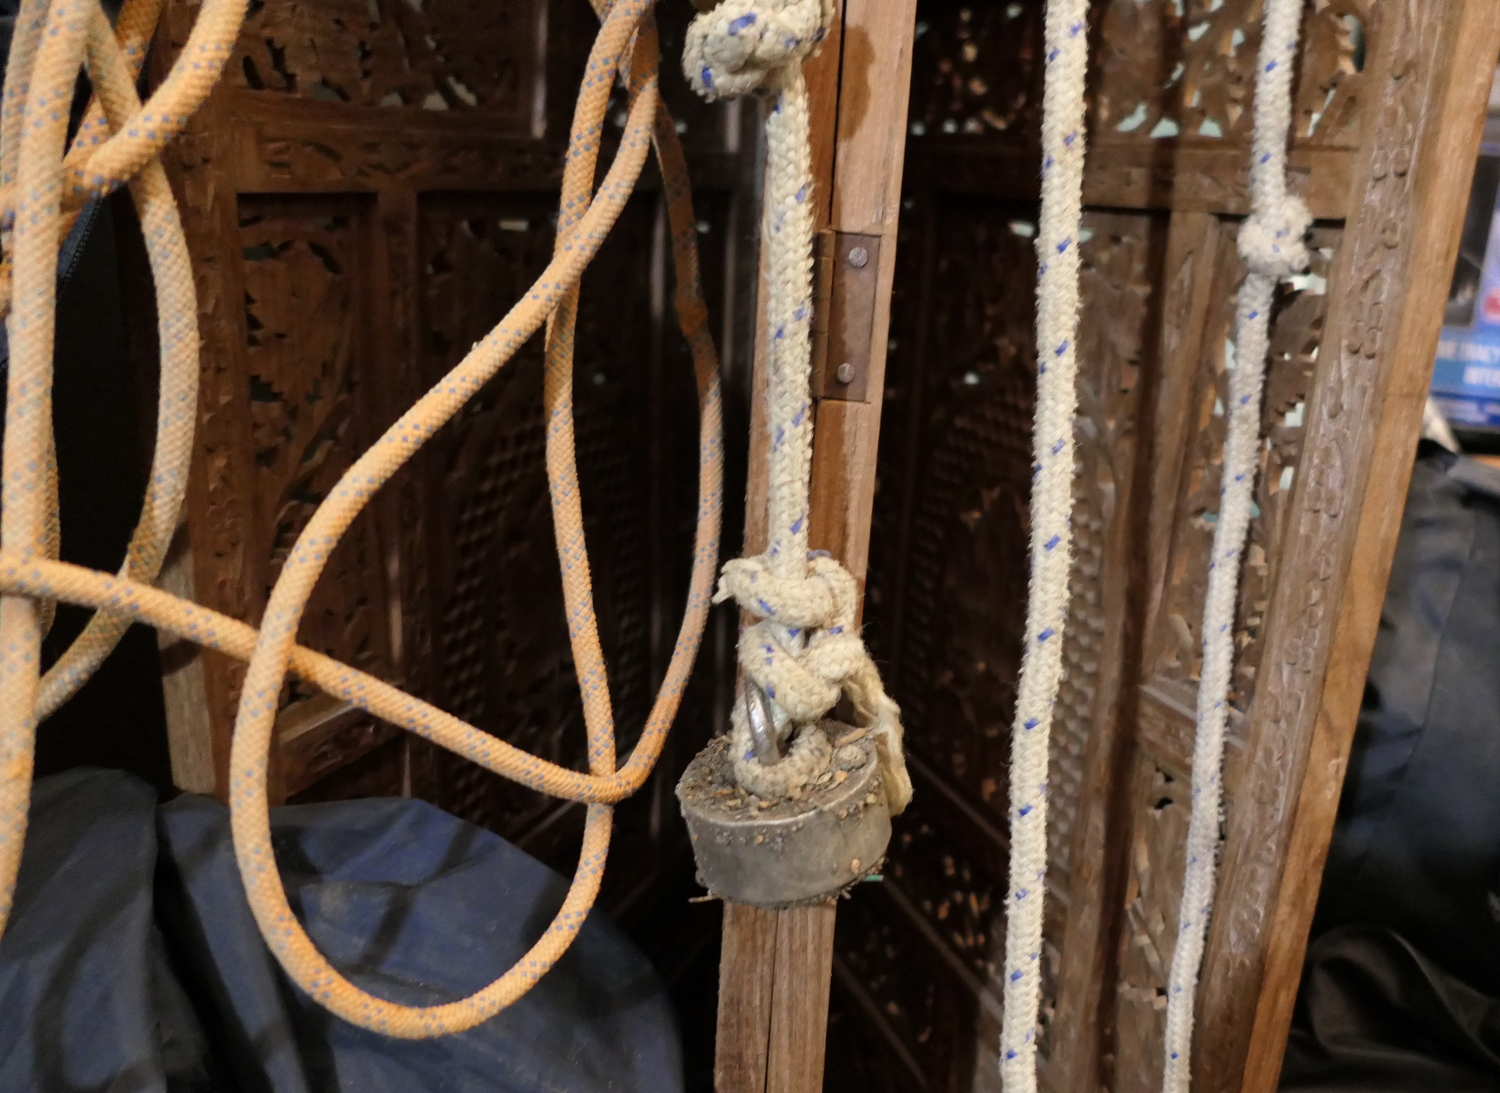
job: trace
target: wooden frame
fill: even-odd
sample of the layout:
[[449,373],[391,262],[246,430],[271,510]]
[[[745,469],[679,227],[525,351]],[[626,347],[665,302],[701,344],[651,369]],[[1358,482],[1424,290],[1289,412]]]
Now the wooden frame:
[[[1352,163],[1310,167],[1313,203],[1344,219],[1342,241],[1329,280],[1330,303],[1307,407],[1299,459],[1260,640],[1263,650],[1248,714],[1235,721],[1225,784],[1232,788],[1218,896],[1200,986],[1193,1077],[1195,1089],[1271,1093],[1275,1087],[1399,524],[1495,59],[1500,49],[1500,8],[1483,0],[1393,1],[1376,7],[1364,76],[1371,91]],[[1160,1083],[1160,1036],[1121,1039],[1114,995],[1130,928],[1120,917],[1133,825],[1128,780],[1142,746],[1184,770],[1192,749],[1192,690],[1176,693],[1153,684],[1150,664],[1133,665],[1135,637],[1114,653],[1141,682],[1106,700],[1090,741],[1076,839],[1046,1084],[1056,1090],[1149,1089]],[[1142,588],[1125,602],[1144,612],[1140,634],[1160,627],[1188,421],[1196,359],[1210,305],[1232,287],[1205,275],[1233,240],[1232,227],[1189,201],[1174,205],[1165,260],[1166,277],[1183,276],[1161,331],[1161,371],[1145,458],[1152,494],[1141,502],[1147,549],[1131,576]],[[1110,202],[1109,187],[1098,178],[1088,200]],[[1110,552],[1124,558],[1131,548],[1121,541]],[[1113,1053],[1112,1074],[1100,1060]]]
[[[874,307],[863,401],[819,398],[815,415],[810,528],[810,547],[829,551],[863,582],[867,564],[892,283],[895,275],[896,237],[916,0],[845,0],[819,55],[805,65],[812,105],[813,174],[820,197],[815,228],[880,237]],[[831,904],[778,912],[725,904],[715,1076],[716,1093],[811,1093],[822,1088],[829,987],[832,971],[835,907]],[[757,326],[745,551],[750,554],[765,548],[765,477],[758,472],[766,459],[764,323]]]
[[[1324,233],[1343,232],[1328,278],[1330,298],[1291,489],[1275,542],[1253,699],[1234,724],[1231,807],[1220,903],[1207,954],[1195,1079],[1201,1089],[1266,1093],[1273,1089],[1396,532],[1425,388],[1500,28],[1495,0],[1335,0],[1369,21],[1355,133],[1294,144],[1290,163]],[[1095,119],[1106,130],[1090,154],[1084,195],[1095,223],[1141,226],[1155,311],[1147,323],[1142,386],[1106,409],[1129,420],[1095,447],[1121,470],[1101,540],[1100,612],[1110,623],[1092,656],[1091,703],[1077,712],[1080,778],[1047,929],[1058,972],[1049,982],[1045,1085],[1063,1091],[1150,1087],[1160,1048],[1148,1020],[1122,1034],[1123,990],[1122,956],[1132,944],[1126,907],[1147,759],[1178,770],[1191,749],[1191,687],[1161,687],[1144,649],[1168,612],[1194,441],[1216,308],[1232,288],[1234,219],[1246,212],[1243,137],[1215,142],[1194,134],[1156,143],[1129,136],[1096,100]],[[508,108],[493,118],[405,106],[399,135],[384,106],[313,97],[322,55],[303,57],[302,95],[227,83],[168,157],[196,249],[204,338],[210,346],[204,412],[206,445],[230,463],[255,450],[251,422],[229,411],[245,401],[245,247],[251,212],[297,206],[311,223],[341,201],[359,261],[387,271],[360,295],[400,301],[370,313],[379,378],[368,391],[386,412],[405,403],[441,361],[426,361],[422,194],[473,191],[507,216],[557,185],[561,148],[533,111]],[[809,64],[820,227],[881,239],[864,400],[820,399],[816,412],[812,536],[864,581],[869,554],[892,289],[899,260],[931,272],[935,238],[896,254],[903,171],[917,188],[984,197],[1021,212],[1036,198],[1034,158],[1026,109],[983,152],[961,145],[962,131],[926,138],[920,160],[904,166],[917,0],[845,0],[823,52]],[[836,913],[831,906],[776,913],[725,908],[716,1082],[720,1093],[804,1093],[821,1086]],[[439,478],[414,471],[370,518],[386,559],[384,611],[384,674],[443,698],[434,659],[430,547],[446,536],[400,518],[400,505],[435,521]],[[164,579],[170,587],[252,618],[270,555],[257,541],[244,567],[205,530],[243,529],[246,498],[198,461],[190,506],[198,526]],[[236,668],[172,644],[164,656],[179,785],[222,790]],[[377,790],[422,793],[423,759],[362,718],[309,705],[307,722],[284,726],[279,785],[287,794],[376,753],[387,758]],[[918,804],[977,873],[1004,872],[1003,769],[994,794],[944,768],[937,747],[913,741]],[[895,885],[859,894],[932,949],[931,976],[946,976],[974,1001],[976,1036],[991,1037],[997,990],[927,917],[910,893]],[[741,145],[707,140],[691,151],[695,176],[747,220]],[[546,857],[560,842],[558,816],[496,806],[484,816]],[[881,581],[904,582],[918,478],[896,482],[899,548]],[[191,23],[193,4],[169,5],[155,63],[158,72]],[[893,425],[908,464],[921,455],[921,400],[913,399]],[[558,103],[566,89],[532,63],[520,85]],[[747,498],[746,550],[764,543],[764,496]],[[909,1075],[922,1069],[888,1024],[877,1028]],[[467,783],[454,809],[499,798],[495,787]],[[1041,0],[1017,3],[1016,58]],[[751,466],[764,458],[763,406],[755,398]],[[1146,0],[1096,0],[1099,16],[1147,7]],[[241,43],[246,59],[272,43],[257,31]],[[876,1028],[885,999],[857,998]],[[694,111],[690,143],[717,123]],[[654,815],[670,808],[666,778],[653,796]],[[1250,0],[1230,0],[1213,10],[1254,9]]]
[[[1301,94],[1345,103],[1336,131],[1300,129],[1290,157],[1296,185],[1317,215],[1319,305],[1288,298],[1288,352],[1307,360],[1306,386],[1290,392],[1298,422],[1265,473],[1281,476],[1274,521],[1267,521],[1249,674],[1241,675],[1227,772],[1230,805],[1218,911],[1211,932],[1200,999],[1194,1082],[1202,1089],[1273,1090],[1401,508],[1494,59],[1500,48],[1500,11],[1469,0],[1384,0],[1309,11],[1327,63],[1329,30],[1356,23],[1368,48]],[[1153,658],[1164,628],[1179,627],[1187,648],[1202,604],[1182,588],[1201,568],[1184,529],[1214,492],[1212,437],[1199,418],[1214,406],[1213,371],[1223,372],[1223,309],[1239,278],[1234,236],[1245,206],[1248,140],[1124,136],[1135,83],[1102,73],[1085,187],[1086,227],[1135,239],[1150,294],[1139,357],[1101,362],[1094,404],[1083,407],[1094,466],[1110,471],[1107,498],[1082,481],[1078,519],[1100,520],[1091,576],[1074,590],[1101,631],[1076,664],[1083,690],[1055,744],[1054,766],[1076,745],[1079,780],[1056,786],[1061,819],[1047,928],[1051,970],[1044,986],[1043,1084],[1055,1090],[1151,1089],[1159,1085],[1162,988],[1153,971],[1170,962],[1182,832],[1150,820],[1167,807],[1185,813],[1196,682],[1190,664],[1160,676]],[[968,899],[1003,890],[1004,773],[979,746],[920,721],[912,745],[921,813],[938,834],[923,844],[978,874]],[[961,113],[935,136],[909,140],[914,234],[934,245],[924,193],[984,195],[1022,222],[1035,195],[1033,128],[1040,96],[1023,74],[981,104],[1015,107],[999,137],[973,138]],[[987,1040],[999,982],[973,977],[974,957],[953,945],[930,911],[950,897],[940,883],[915,893],[916,879],[897,882],[870,918],[933,949],[913,958],[973,997],[974,1035]],[[748,1050],[725,1054],[741,978],[756,953],[782,954],[773,926],[735,909],[727,918],[720,1061],[750,1058],[775,1034],[774,1021],[750,1025]],[[920,1082],[966,1082],[962,1065],[928,1072],[898,1026],[923,1000],[873,987],[852,1001],[891,1068]],[[882,463],[901,513],[883,524],[911,537],[925,424],[924,377],[894,378],[907,421],[892,422],[903,457]],[[901,651],[906,542],[872,575],[886,594],[872,644],[890,660],[897,701],[916,703]],[[976,13],[959,13],[955,38],[970,53],[945,55],[938,101],[963,79],[999,84],[998,67],[960,69],[983,55]],[[933,257],[903,258],[919,320],[906,313],[899,336],[929,349]],[[1259,16],[1253,3],[1191,10],[1183,19],[1224,42]],[[1131,919],[1139,851],[1152,858],[1154,926]],[[1143,6],[1098,0],[1093,33],[1105,37]],[[1128,256],[1103,249],[1099,289],[1130,289],[1107,283]],[[784,969],[780,954],[759,998],[774,1013]],[[956,669],[940,656],[984,656],[978,642],[938,653],[925,671]],[[1002,48],[1036,57],[1024,20]],[[772,1088],[775,1066],[722,1089]],[[951,1020],[966,1007],[939,1003],[912,1020]],[[1085,326],[1120,319],[1086,298]],[[1017,310],[1030,285],[1024,271],[1009,285]],[[967,776],[948,768],[947,748],[971,764]],[[802,972],[820,986],[824,965],[809,959]],[[978,372],[948,377],[948,384],[988,383]],[[892,984],[902,976],[877,960],[875,972]],[[1020,339],[1018,330],[984,328],[989,337]],[[1217,76],[1243,90],[1244,69]],[[1041,3],[1009,5],[1022,21]],[[1124,967],[1144,946],[1152,960]],[[949,267],[977,258],[948,252]],[[846,162],[836,158],[835,193]],[[1117,351],[1101,333],[1098,351]]]

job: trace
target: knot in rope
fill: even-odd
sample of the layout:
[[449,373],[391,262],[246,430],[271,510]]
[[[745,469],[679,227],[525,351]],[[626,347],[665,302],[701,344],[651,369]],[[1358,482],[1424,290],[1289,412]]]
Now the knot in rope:
[[[886,795],[892,812],[900,812],[911,799],[911,786],[904,762],[899,709],[884,691],[879,674],[857,630],[858,581],[836,559],[820,553],[810,559],[806,578],[777,576],[765,556],[728,561],[723,569],[714,602],[731,599],[760,621],[745,629],[738,648],[741,668],[773,701],[791,724],[811,725],[823,717],[847,694],[859,723],[872,731],[882,766]],[[754,758],[742,708],[735,707],[736,775],[752,791],[771,798],[792,795],[826,768],[833,752],[823,733],[815,728],[799,736],[785,760],[768,766]]]
[[696,16],[688,27],[683,55],[684,72],[695,91],[709,100],[736,97],[779,86],[778,74],[809,56],[825,36],[833,15],[830,0],[726,0],[710,11]]
[[1238,250],[1252,272],[1276,279],[1304,271],[1310,263],[1309,253],[1303,239],[1313,219],[1303,200],[1287,193],[1266,212],[1255,212],[1241,225],[1237,241]]
[[844,683],[868,656],[855,624],[859,588],[853,576],[830,556],[813,557],[806,579],[774,576],[764,558],[741,558],[725,563],[714,602],[733,598],[740,607],[762,620],[749,628],[739,650],[742,668],[795,723],[812,723],[824,716],[838,701]]

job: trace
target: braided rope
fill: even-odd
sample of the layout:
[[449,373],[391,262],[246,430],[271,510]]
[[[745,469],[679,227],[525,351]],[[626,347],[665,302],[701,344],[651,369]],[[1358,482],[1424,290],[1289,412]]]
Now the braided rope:
[[1036,1029],[1039,1010],[1044,889],[1047,860],[1046,827],[1050,725],[1062,674],[1063,637],[1069,602],[1074,459],[1073,419],[1076,409],[1076,331],[1079,308],[1079,233],[1085,145],[1084,90],[1087,65],[1086,0],[1048,0],[1045,21],[1045,65],[1041,213],[1038,235],[1038,381],[1033,440],[1030,569],[1027,627],[1012,739],[1009,889],[1000,1067],[1006,1093],[1033,1093],[1036,1089]]
[[[366,1028],[413,1039],[471,1028],[524,994],[568,948],[598,892],[615,803],[638,788],[650,773],[681,699],[709,609],[722,507],[722,409],[717,367],[698,276],[694,223],[685,164],[673,122],[656,95],[657,41],[649,0],[594,0],[603,22],[588,62],[570,139],[555,254],[547,269],[506,318],[349,469],[311,519],[277,578],[260,631],[150,586],[176,523],[196,402],[196,304],[179,219],[156,154],[203,102],[234,44],[244,9],[243,0],[207,0],[179,61],[142,108],[132,87],[161,0],[129,0],[114,32],[93,0],[28,0],[19,21],[0,120],[0,207],[16,194],[8,270],[14,270],[9,319],[12,349],[0,501],[0,929],[9,912],[26,824],[35,724],[86,679],[128,623],[140,620],[249,662],[232,746],[229,802],[235,849],[250,906],[267,943],[295,983],[336,1014]],[[288,669],[328,692],[533,788],[589,804],[580,862],[562,908],[530,952],[497,981],[463,1000],[425,1008],[397,1005],[367,994],[341,977],[312,944],[288,908],[270,845],[265,779],[277,697]],[[342,534],[379,487],[546,322],[548,326],[545,398],[549,417],[547,464],[566,605],[585,707],[591,774],[570,771],[530,755],[349,666],[295,645],[296,629],[318,575]],[[578,280],[630,195],[654,138],[664,180],[676,270],[678,315],[693,355],[701,415],[698,521],[687,609],[662,686],[632,756],[616,770],[613,725],[589,582],[572,439],[571,360]],[[114,576],[54,561],[56,495],[51,473],[51,372],[57,247],[71,208],[128,181],[140,210],[158,296],[163,375],[157,449],[146,503],[122,574]],[[44,680],[38,678],[41,604],[49,599],[96,607],[92,628]],[[617,74],[628,86],[628,118],[621,145],[596,195],[590,194],[604,112]],[[73,82],[84,59],[99,95],[66,160],[62,153]]]
[[732,712],[733,761],[738,782],[768,800],[793,795],[827,768],[832,750],[818,723],[844,693],[850,697],[858,721],[871,727],[881,760],[890,810],[900,812],[911,798],[898,709],[886,692],[857,630],[858,584],[836,559],[808,551],[813,416],[810,388],[814,203],[808,93],[801,66],[825,36],[834,14],[830,0],[726,0],[691,22],[684,46],[683,70],[695,90],[710,100],[762,91],[776,95],[765,124],[767,151],[761,238],[766,249],[767,297],[768,547],[763,555],[726,562],[714,601],[732,600],[759,620],[741,631],[738,659],[743,672],[769,696],[778,734],[794,733],[789,755],[766,765],[754,752],[746,708],[738,702]]
[[1229,419],[1221,472],[1220,505],[1212,546],[1202,627],[1203,663],[1197,699],[1191,809],[1177,940],[1169,976],[1163,1088],[1167,1093],[1185,1093],[1189,1089],[1195,995],[1215,893],[1217,851],[1221,819],[1223,754],[1234,653],[1234,626],[1243,551],[1252,514],[1253,491],[1260,452],[1260,416],[1274,292],[1279,279],[1305,269],[1310,259],[1303,240],[1311,219],[1304,204],[1286,191],[1286,157],[1291,118],[1291,85],[1302,12],[1301,0],[1267,0],[1255,93],[1251,168],[1251,214],[1238,233],[1238,248],[1249,270],[1238,292],[1235,320],[1235,357],[1230,377]]

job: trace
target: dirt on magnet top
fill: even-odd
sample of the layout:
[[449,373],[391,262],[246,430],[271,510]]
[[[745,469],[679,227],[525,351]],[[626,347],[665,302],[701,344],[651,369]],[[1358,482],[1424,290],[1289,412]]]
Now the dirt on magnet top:
[[847,781],[877,759],[866,728],[852,728],[839,722],[825,720],[821,726],[833,744],[833,754],[829,769],[795,795],[770,801],[749,792],[735,780],[729,736],[716,737],[686,769],[678,790],[680,797],[691,802],[708,818],[726,821],[787,820],[824,808],[836,800],[838,810],[857,813],[867,804],[873,805],[880,790],[878,779],[865,799],[847,802]]

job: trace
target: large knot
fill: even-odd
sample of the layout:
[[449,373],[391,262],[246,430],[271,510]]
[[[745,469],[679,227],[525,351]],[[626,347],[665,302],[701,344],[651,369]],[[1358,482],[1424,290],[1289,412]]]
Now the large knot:
[[1279,280],[1286,276],[1304,271],[1309,266],[1310,256],[1303,239],[1312,221],[1309,210],[1300,198],[1288,194],[1268,213],[1256,213],[1244,222],[1238,234],[1237,249],[1252,272]]
[[745,610],[761,619],[743,633],[739,646],[741,667],[797,725],[817,722],[837,703],[845,681],[868,655],[854,625],[859,590],[853,576],[831,557],[822,556],[812,559],[806,579],[774,576],[762,558],[735,559],[724,565],[715,602],[732,598]]
[[[804,579],[773,575],[764,558],[742,558],[725,563],[714,602],[733,598],[740,607],[761,620],[746,628],[740,637],[739,658],[742,671],[766,693],[795,726],[813,727],[847,694],[859,725],[870,727],[881,758],[888,801],[892,812],[900,812],[912,796],[904,761],[899,709],[886,693],[855,623],[860,595],[855,577],[830,556],[815,556]],[[764,795],[775,796],[774,789],[796,789],[826,768],[829,749],[814,728],[803,733],[807,745],[793,745],[792,761],[766,766],[746,755],[736,755],[736,768],[742,782]]]
[[694,89],[708,100],[740,96],[775,86],[776,73],[788,66],[798,64],[821,43],[833,16],[831,0],[725,0],[712,10],[695,16],[688,28],[683,53],[684,73]]

